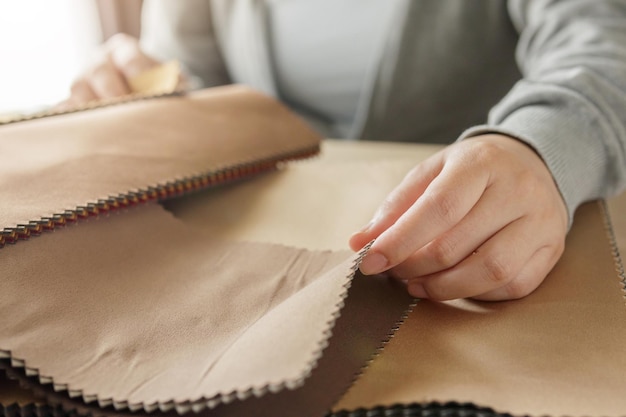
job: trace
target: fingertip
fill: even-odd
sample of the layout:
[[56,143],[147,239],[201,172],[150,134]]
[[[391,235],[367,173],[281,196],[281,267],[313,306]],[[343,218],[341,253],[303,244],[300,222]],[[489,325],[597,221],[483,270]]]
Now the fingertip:
[[98,96],[100,98],[106,99],[124,96],[131,93],[130,88],[123,74],[115,64],[109,57],[106,62],[94,69],[90,78],[90,83],[93,90]]
[[376,237],[371,235],[371,231],[374,225],[374,219],[353,234],[349,239],[349,245],[352,250],[357,251],[361,249]]
[[409,282],[407,286],[407,290],[409,294],[413,297],[421,299],[428,299],[429,297],[428,293],[425,288],[423,284],[414,282],[413,283]]
[[359,243],[363,241],[359,233],[357,232],[349,238],[348,244],[351,250],[355,251],[355,252],[359,250],[364,246]]
[[350,248],[355,251],[359,251],[369,243],[373,239],[368,237],[366,233],[360,232],[355,232],[349,239],[348,243]]
[[373,275],[378,274],[385,271],[389,268],[389,262],[387,258],[381,253],[371,251],[366,254],[359,267],[360,271],[365,275]]
[[66,102],[71,105],[74,106],[82,105],[96,100],[99,98],[98,97],[91,87],[89,82],[85,78],[80,78],[73,83],[70,89],[70,96]]

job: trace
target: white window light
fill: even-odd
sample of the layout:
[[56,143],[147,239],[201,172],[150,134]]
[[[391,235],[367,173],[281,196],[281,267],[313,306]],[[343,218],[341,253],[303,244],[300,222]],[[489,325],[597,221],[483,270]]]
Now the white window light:
[[0,0],[0,113],[26,112],[35,111],[54,104],[65,98],[68,94],[72,81],[91,59],[94,50],[101,41],[101,31],[95,1],[91,0]]

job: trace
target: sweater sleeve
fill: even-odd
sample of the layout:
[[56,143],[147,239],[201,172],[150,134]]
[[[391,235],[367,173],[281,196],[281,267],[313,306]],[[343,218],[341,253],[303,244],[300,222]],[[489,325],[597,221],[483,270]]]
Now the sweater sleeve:
[[180,61],[184,69],[196,82],[191,82],[198,87],[208,87],[226,84],[230,82],[213,29],[210,0],[144,0],[142,14],[141,46],[149,54],[160,60],[167,60],[176,59]]
[[523,77],[501,101],[490,111],[487,124],[469,129],[462,135],[461,139],[489,132],[507,134],[527,143],[542,157],[553,175],[567,206],[571,222],[575,210],[582,202],[616,194],[626,186],[626,0],[509,0],[509,14],[520,35],[515,55]]

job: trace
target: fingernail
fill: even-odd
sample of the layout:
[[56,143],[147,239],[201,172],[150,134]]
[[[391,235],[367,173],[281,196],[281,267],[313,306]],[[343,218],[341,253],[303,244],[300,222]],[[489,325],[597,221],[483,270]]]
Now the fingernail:
[[387,268],[388,262],[387,258],[383,255],[379,253],[368,253],[360,264],[360,268],[361,272],[365,275],[373,275],[385,271]]
[[409,293],[412,297],[423,299],[427,299],[428,298],[428,294],[422,284],[414,283],[409,283],[407,289]]

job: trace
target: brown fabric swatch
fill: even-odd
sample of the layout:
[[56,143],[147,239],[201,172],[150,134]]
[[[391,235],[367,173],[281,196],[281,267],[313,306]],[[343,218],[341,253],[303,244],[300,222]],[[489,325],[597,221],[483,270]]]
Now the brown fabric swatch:
[[96,109],[0,126],[0,155],[4,156],[0,169],[0,230],[10,228],[105,199],[128,193],[243,164],[313,152],[319,145],[320,137],[278,102],[242,86],[228,86],[191,93],[187,95],[135,101]]
[[626,307],[624,299],[624,283],[616,271],[612,246],[605,229],[603,205],[591,203],[579,208],[569,237],[565,254],[540,288],[523,300],[494,303],[484,303],[465,300],[442,303],[420,302],[388,345],[334,409],[338,410],[401,403],[440,401],[471,402],[515,415],[622,416],[626,407],[626,397],[622,394],[626,382]]

